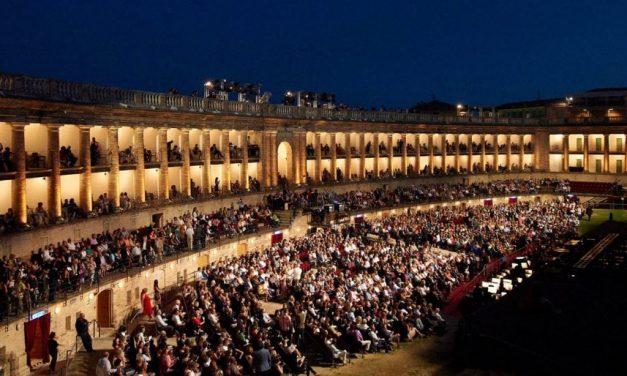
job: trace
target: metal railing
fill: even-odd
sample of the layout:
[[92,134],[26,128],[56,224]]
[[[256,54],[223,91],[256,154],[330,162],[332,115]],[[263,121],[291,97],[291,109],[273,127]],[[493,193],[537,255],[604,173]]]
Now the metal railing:
[[[74,345],[69,348],[69,349],[65,351],[65,359],[64,366],[61,371],[62,376],[66,376],[70,366],[75,354],[78,352],[79,340],[80,336],[76,334],[75,339]],[[89,322],[89,326],[93,326],[93,331],[92,338],[96,338],[96,326],[98,329],[98,335],[97,339],[101,337],[101,333],[100,326],[96,319]]]
[[457,116],[448,116],[402,112],[375,111],[300,107],[260,103],[228,101],[117,88],[6,73],[0,73],[0,90],[4,96],[89,104],[117,105],[127,108],[144,108],[174,111],[203,112],[221,113],[250,116],[296,119],[309,119],[390,123],[452,124],[513,125],[537,125],[541,124],[562,125],[573,125],[603,123],[610,124],[626,122],[624,117],[585,118],[536,119],[498,117],[494,118]]

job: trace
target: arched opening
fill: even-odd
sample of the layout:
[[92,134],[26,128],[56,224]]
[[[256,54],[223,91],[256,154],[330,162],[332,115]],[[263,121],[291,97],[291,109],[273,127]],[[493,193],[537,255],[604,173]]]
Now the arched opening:
[[97,297],[97,321],[100,327],[112,327],[112,289],[107,289],[100,292]]
[[278,173],[281,178],[286,178],[289,183],[293,183],[293,172],[292,149],[290,145],[287,141],[284,141],[279,144],[277,154],[277,167]]

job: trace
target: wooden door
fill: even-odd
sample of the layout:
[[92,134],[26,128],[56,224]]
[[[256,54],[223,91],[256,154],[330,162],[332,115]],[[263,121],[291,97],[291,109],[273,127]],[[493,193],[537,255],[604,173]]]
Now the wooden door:
[[99,293],[97,299],[97,320],[100,327],[112,327],[111,317],[112,315],[112,300],[111,289],[107,289]]

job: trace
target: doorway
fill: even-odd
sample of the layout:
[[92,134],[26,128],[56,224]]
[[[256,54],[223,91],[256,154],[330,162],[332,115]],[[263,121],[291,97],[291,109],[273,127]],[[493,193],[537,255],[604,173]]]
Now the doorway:
[[108,328],[112,327],[112,289],[107,289],[100,292],[97,297],[97,322],[100,327]]
[[283,178],[287,179],[288,182],[293,183],[293,172],[292,149],[290,145],[287,141],[284,141],[279,144],[277,154],[277,166],[278,174]]
[[[47,343],[50,332],[50,313],[45,313],[24,323],[24,331],[25,347],[27,358],[27,364],[31,367],[33,359],[45,359],[48,354],[48,348]],[[35,314],[31,316],[32,318]]]
[[163,213],[157,213],[152,215],[152,223],[157,227],[162,227],[163,225]]

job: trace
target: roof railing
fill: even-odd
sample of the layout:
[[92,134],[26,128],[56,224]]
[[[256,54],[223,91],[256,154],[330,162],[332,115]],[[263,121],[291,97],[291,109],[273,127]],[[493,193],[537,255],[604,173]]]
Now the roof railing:
[[625,117],[539,119],[533,118],[479,117],[422,114],[406,112],[376,111],[349,109],[336,109],[288,106],[280,104],[273,104],[218,100],[199,97],[168,94],[101,86],[6,73],[0,73],[0,97],[30,98],[84,104],[95,104],[159,110],[220,113],[250,116],[265,116],[292,119],[325,120],[392,123],[416,123],[446,125],[451,124],[516,125],[537,125],[542,123],[558,125],[601,124],[625,123]]

